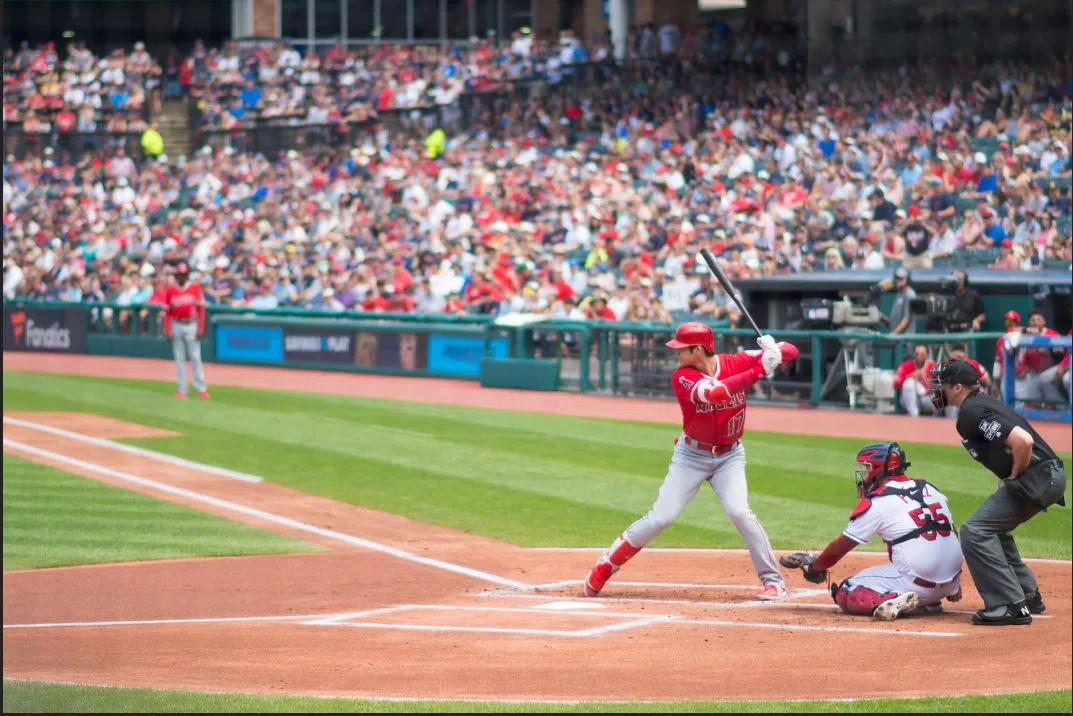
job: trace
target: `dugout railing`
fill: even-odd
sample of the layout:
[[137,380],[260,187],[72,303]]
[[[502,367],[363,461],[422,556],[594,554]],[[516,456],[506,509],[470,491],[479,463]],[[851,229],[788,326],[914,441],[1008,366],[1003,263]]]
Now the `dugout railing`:
[[[497,376],[516,374],[512,387],[554,386],[557,390],[672,400],[667,379],[675,367],[675,356],[664,345],[675,329],[672,323],[494,318],[485,314],[441,315],[321,311],[295,308],[265,310],[210,305],[202,353],[205,361],[479,380],[485,367],[494,366]],[[770,380],[761,381],[749,396],[751,400],[807,407],[846,407],[873,412],[902,412],[890,383],[894,371],[918,343],[927,346],[933,359],[942,360],[952,345],[962,343],[992,371],[991,355],[1000,332],[892,335],[865,331],[777,330],[775,336],[799,346],[799,357]],[[72,303],[19,300],[4,302],[4,350],[44,350],[101,355],[171,358],[171,346],[163,335],[161,306],[108,303]],[[1070,396],[1067,390],[1062,401],[1028,401],[1009,388],[1005,392],[1019,409],[1040,419],[1070,421]],[[756,349],[753,331],[713,323],[720,353]],[[1049,345],[1058,350],[1070,350],[1070,338],[1058,338]],[[543,378],[527,382],[529,372],[540,372]],[[1012,365],[1005,366],[1006,377],[1012,375]]]

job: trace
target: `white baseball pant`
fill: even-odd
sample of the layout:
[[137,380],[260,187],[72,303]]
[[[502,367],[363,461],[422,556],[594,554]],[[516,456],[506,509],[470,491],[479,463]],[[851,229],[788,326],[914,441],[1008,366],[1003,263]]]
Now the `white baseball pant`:
[[185,362],[190,361],[192,369],[194,386],[199,393],[207,390],[203,365],[201,355],[200,341],[197,336],[198,328],[198,321],[182,322],[172,322],[172,336],[173,352],[177,370],[178,394],[187,394],[187,379],[185,367]]
[[1057,378],[1057,366],[1053,366],[1039,373],[1029,372],[1025,377],[1026,389],[1024,393],[1024,400],[1035,402],[1062,403],[1066,402],[1067,390],[1064,394]]
[[766,532],[749,506],[745,467],[746,463],[744,446],[740,443],[728,453],[717,455],[689,446],[680,438],[675,447],[669,468],[655,502],[649,511],[626,530],[626,538],[634,546],[643,547],[674,522],[683,509],[695,496],[703,483],[707,482],[720,500],[727,515],[744,539],[756,572],[764,584],[782,584],[783,580]]
[[888,563],[867,568],[843,582],[842,586],[849,591],[861,587],[871,590],[879,594],[893,592],[899,595],[912,591],[918,595],[921,605],[928,605],[940,603],[942,599],[957,593],[960,588],[959,576],[948,584],[935,588],[924,587],[915,583],[913,577],[900,572],[894,564]]
[[909,415],[915,417],[919,417],[922,411],[933,414],[935,411],[927,389],[922,383],[913,378],[907,378],[903,384],[900,392],[902,405]]

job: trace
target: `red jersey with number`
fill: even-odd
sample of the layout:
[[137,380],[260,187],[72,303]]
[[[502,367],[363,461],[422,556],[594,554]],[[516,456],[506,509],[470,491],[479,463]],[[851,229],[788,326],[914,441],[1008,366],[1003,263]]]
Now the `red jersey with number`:
[[165,330],[170,330],[171,321],[188,322],[197,318],[199,332],[203,332],[205,325],[205,302],[201,287],[197,282],[187,282],[185,286],[171,285],[165,290],[164,297],[165,312],[164,317]]
[[[684,433],[693,440],[716,445],[731,445],[740,439],[744,432],[747,390],[764,376],[760,350],[730,354],[717,354],[714,375],[708,376],[693,367],[679,367],[672,376],[671,383],[682,412]],[[779,343],[784,363],[795,359],[799,351],[791,344]]]

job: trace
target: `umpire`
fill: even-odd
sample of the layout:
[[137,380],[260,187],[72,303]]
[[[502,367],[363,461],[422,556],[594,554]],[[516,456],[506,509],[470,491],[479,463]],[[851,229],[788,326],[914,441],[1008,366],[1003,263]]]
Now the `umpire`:
[[1055,503],[1065,507],[1066,476],[1063,462],[1027,421],[1005,404],[981,391],[977,372],[970,363],[960,360],[952,360],[934,368],[931,398],[941,415],[947,405],[959,408],[956,426],[964,446],[971,456],[1000,478],[999,486],[960,527],[960,536],[965,560],[985,607],[973,616],[973,624],[988,625],[1031,624],[1033,614],[1042,613],[1045,608],[1035,577],[1019,556],[1011,531]]

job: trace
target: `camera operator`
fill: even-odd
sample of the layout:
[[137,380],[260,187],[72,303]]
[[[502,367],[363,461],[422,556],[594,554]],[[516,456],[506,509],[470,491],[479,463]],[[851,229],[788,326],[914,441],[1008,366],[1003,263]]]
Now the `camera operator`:
[[[953,272],[953,285],[954,307],[951,317],[947,324],[947,332],[961,332],[978,331],[986,318],[981,297],[977,291],[969,287],[969,281],[966,271],[959,269]],[[950,284],[944,283],[944,288]]]
[[891,329],[891,336],[907,332],[912,326],[913,316],[910,306],[910,301],[916,298],[916,293],[910,285],[910,275],[907,269],[901,267],[895,270],[893,279],[886,279],[868,289],[872,297],[876,298],[880,292],[893,288],[897,293],[889,315],[887,319]]

